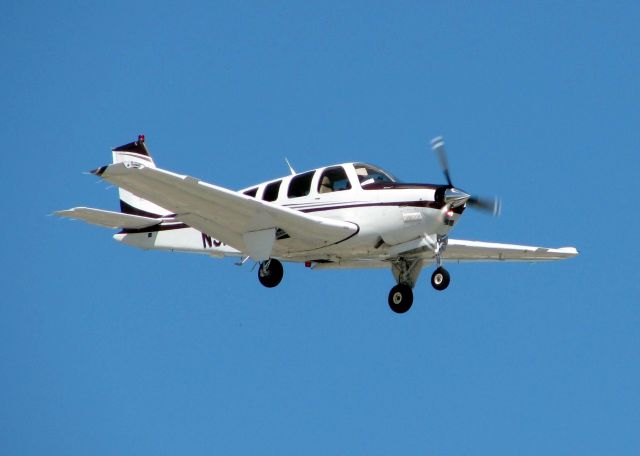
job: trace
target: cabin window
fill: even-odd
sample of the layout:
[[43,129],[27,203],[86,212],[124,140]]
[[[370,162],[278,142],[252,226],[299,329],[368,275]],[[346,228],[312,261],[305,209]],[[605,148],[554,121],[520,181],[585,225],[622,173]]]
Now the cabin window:
[[363,188],[371,184],[378,183],[389,183],[396,182],[396,179],[384,171],[378,168],[371,165],[359,164],[354,165],[359,180]]
[[243,194],[255,198],[257,193],[258,187],[254,187],[254,188],[244,191]]
[[277,200],[281,183],[280,180],[266,185],[265,189],[263,193],[262,199],[269,202]]
[[341,165],[336,167],[328,168],[323,171],[318,183],[318,193],[322,194],[351,189],[351,185],[344,169]]
[[311,183],[314,173],[314,171],[310,171],[293,177],[290,182],[287,195],[290,198],[294,198],[306,196],[310,193]]

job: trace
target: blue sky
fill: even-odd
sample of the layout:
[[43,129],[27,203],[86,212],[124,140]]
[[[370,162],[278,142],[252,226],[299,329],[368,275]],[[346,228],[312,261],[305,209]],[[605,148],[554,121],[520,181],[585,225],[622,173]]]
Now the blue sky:
[[[62,454],[637,454],[640,450],[640,335],[637,227],[634,187],[639,167],[640,8],[636,2],[534,2],[515,4],[488,2],[4,2],[0,18],[0,131],[4,152],[4,237],[0,338],[0,454]],[[130,141],[142,132],[159,166],[235,189],[286,174],[285,155],[298,170],[356,159],[376,163],[407,181],[444,182],[428,143],[434,135],[445,135],[454,182],[466,190],[503,196],[504,214],[498,220],[468,211],[454,233],[460,238],[580,248],[580,258],[552,264],[450,264],[452,284],[444,294],[433,291],[424,270],[409,314],[393,315],[385,301],[393,281],[389,271],[312,272],[299,266],[286,265],[284,282],[273,291],[262,288],[250,268],[197,256],[138,251],[114,243],[108,230],[46,216],[55,210],[81,205],[117,209],[117,190],[82,172],[110,162],[110,148]]]

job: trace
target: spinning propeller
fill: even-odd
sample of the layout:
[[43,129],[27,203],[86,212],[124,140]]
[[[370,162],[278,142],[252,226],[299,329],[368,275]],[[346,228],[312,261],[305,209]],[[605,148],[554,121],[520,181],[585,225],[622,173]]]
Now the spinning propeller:
[[443,137],[436,137],[431,142],[432,149],[436,153],[449,188],[444,191],[444,199],[448,206],[457,206],[466,203],[467,206],[495,216],[499,216],[501,211],[501,200],[497,197],[489,198],[470,195],[454,187],[451,177]]

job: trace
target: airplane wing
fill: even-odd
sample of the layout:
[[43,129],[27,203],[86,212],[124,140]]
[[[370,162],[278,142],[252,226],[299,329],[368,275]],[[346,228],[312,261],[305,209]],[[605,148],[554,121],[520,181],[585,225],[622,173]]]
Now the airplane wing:
[[360,231],[358,225],[311,215],[263,201],[184,175],[177,174],[157,168],[152,168],[136,163],[119,163],[96,169],[94,174],[166,209],[173,212],[176,219],[233,247],[254,257],[264,257],[266,246],[272,255],[309,251],[346,240]]
[[447,247],[444,253],[444,259],[448,260],[469,261],[514,261],[533,262],[564,259],[576,256],[578,253],[574,247],[552,248],[485,242],[453,239],[449,239]]
[[[550,248],[510,244],[453,239],[449,239],[448,244],[443,256],[445,261],[468,262],[492,262],[496,261],[509,262],[534,262],[558,260],[570,258],[578,255],[578,251],[573,247]],[[380,259],[362,258],[360,259],[353,259],[337,262],[330,262],[314,265],[314,270],[333,269],[389,268],[389,259]],[[425,266],[435,262],[433,251],[424,249],[422,252],[408,256],[421,258]]]
[[67,210],[53,212],[55,215],[72,219],[85,221],[85,222],[104,227],[118,229],[126,228],[133,229],[140,229],[156,225],[162,222],[162,219],[134,215],[115,212],[92,208],[82,207],[78,207]]

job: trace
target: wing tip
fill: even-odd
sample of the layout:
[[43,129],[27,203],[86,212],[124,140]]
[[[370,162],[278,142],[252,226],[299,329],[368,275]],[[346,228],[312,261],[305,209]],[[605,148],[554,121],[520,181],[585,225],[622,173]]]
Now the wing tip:
[[48,215],[54,215],[59,217],[70,218],[76,213],[76,209],[79,209],[77,208],[70,208],[72,209],[59,210],[55,211]]
[[555,253],[561,254],[562,255],[568,258],[574,257],[579,255],[579,251],[574,247],[562,247],[560,248],[551,250]]

